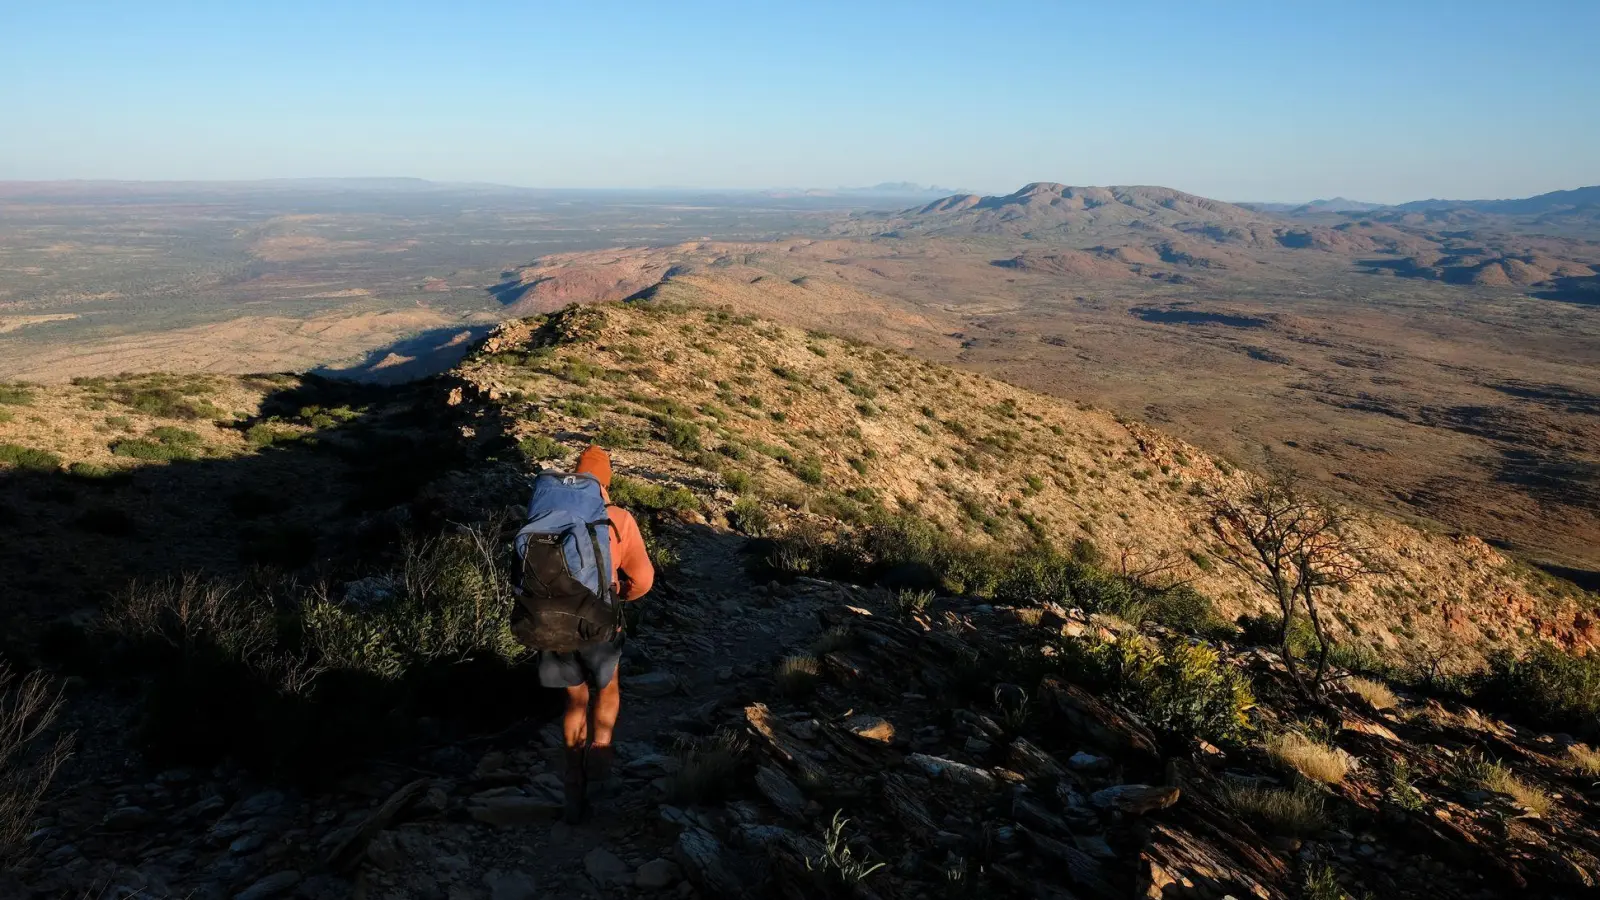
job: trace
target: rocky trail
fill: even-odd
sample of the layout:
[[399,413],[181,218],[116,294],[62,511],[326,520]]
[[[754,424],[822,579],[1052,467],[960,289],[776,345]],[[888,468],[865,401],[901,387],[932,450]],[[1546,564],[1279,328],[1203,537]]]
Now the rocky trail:
[[[1172,754],[1137,715],[1062,678],[1047,675],[1035,689],[998,681],[997,654],[1039,628],[1075,640],[1114,639],[1128,624],[1058,608],[1019,610],[946,596],[908,614],[888,591],[808,578],[762,584],[746,575],[745,538],[696,524],[675,529],[683,563],[646,599],[623,661],[624,707],[618,733],[620,789],[580,828],[560,823],[560,742],[554,724],[529,723],[506,733],[435,748],[413,765],[381,764],[315,796],[273,788],[226,769],[142,774],[131,757],[113,774],[68,788],[35,840],[40,858],[22,878],[33,896],[472,900],[609,897],[829,897],[1270,898],[1363,896],[1302,892],[1308,872],[1338,872],[1384,897],[1580,896],[1595,883],[1594,841],[1586,834],[1561,836],[1557,819],[1527,815],[1484,793],[1464,799],[1445,790],[1406,809],[1351,782],[1328,799],[1365,808],[1369,815],[1340,817],[1310,834],[1274,832],[1244,818],[1229,799],[1237,789],[1275,786],[1283,777],[1251,759],[1204,744],[1194,755]],[[1357,767],[1383,768],[1410,756],[1426,772],[1416,724],[1356,703],[1342,716],[1338,739]],[[1429,703],[1424,715],[1456,734],[1429,744],[1467,746],[1493,739],[1500,754],[1556,753],[1552,740]],[[795,652],[819,660],[816,692],[805,696],[774,690],[773,665]],[[1281,668],[1267,651],[1251,650],[1233,660],[1269,680]],[[723,767],[704,762],[714,747],[732,748],[738,757]],[[105,748],[85,747],[92,765],[112,765]]]
[[[789,587],[758,585],[745,579],[741,537],[696,527],[682,536],[683,564],[641,602],[641,624],[629,638],[623,664],[624,704],[618,730],[620,787],[598,805],[591,821],[573,829],[561,822],[560,742],[557,725],[529,723],[504,735],[437,748],[415,765],[386,764],[342,781],[334,794],[302,795],[263,785],[225,767],[209,772],[176,769],[138,783],[138,760],[94,741],[78,754],[85,768],[122,770],[64,790],[34,840],[39,855],[28,880],[36,896],[315,898],[516,898],[613,896],[636,891],[694,893],[675,860],[676,833],[699,817],[660,802],[681,741],[707,734],[737,702],[743,681],[765,672],[784,642],[803,641],[818,631],[815,607],[838,590],[821,582]],[[128,721],[101,721],[94,733],[123,731]],[[111,706],[98,706],[73,717],[82,720],[110,713]]]

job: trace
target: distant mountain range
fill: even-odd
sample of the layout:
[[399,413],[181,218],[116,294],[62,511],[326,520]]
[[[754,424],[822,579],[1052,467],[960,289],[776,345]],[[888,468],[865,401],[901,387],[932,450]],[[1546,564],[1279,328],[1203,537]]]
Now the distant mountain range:
[[1398,204],[1392,208],[1408,211],[1469,210],[1483,213],[1507,215],[1542,215],[1583,211],[1600,212],[1600,185],[1561,190],[1521,199],[1483,200],[1448,200],[1432,199]]
[[[1088,187],[1036,181],[1009,195],[996,196],[956,193],[895,213],[864,214],[841,228],[844,233],[915,234],[1007,234],[1034,238],[1089,233],[1113,228],[1154,233],[1168,228],[1227,242],[1301,244],[1303,233],[1285,233],[1285,229],[1325,231],[1330,219],[1344,221],[1343,234],[1313,235],[1310,244],[1348,243],[1349,226],[1371,227],[1373,223],[1431,228],[1487,225],[1486,217],[1498,217],[1504,226],[1581,234],[1600,226],[1600,186],[1558,191],[1522,199],[1498,200],[1426,200],[1390,206],[1338,197],[1302,203],[1227,203],[1160,186],[1122,186]],[[1357,240],[1359,252],[1376,248]],[[1297,219],[1310,219],[1304,226],[1290,224]]]
[[1245,208],[1163,187],[1153,186],[1084,187],[1037,181],[1003,197],[958,193],[898,213],[862,216],[846,230],[930,234],[1007,234],[1031,237],[1096,232],[1111,229],[1152,230],[1196,222],[1222,227],[1244,227],[1261,220],[1261,215]]
[[762,191],[765,195],[776,197],[837,197],[841,196],[913,198],[920,197],[934,198],[959,193],[959,190],[931,185],[923,185],[912,182],[883,182],[872,186],[827,188],[775,188]]
[[1243,207],[1264,212],[1296,214],[1363,212],[1384,208],[1385,204],[1353,200],[1341,197],[1328,199],[1319,199],[1304,203],[1252,202],[1236,204]]

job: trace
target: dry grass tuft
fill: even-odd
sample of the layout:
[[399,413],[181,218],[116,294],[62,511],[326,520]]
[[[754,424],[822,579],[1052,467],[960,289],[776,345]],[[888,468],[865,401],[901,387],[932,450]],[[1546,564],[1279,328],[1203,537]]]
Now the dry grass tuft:
[[895,595],[895,605],[903,617],[910,618],[925,613],[932,604],[936,596],[935,592],[931,590],[902,590]]
[[777,666],[774,675],[777,690],[784,696],[794,699],[802,699],[809,696],[815,691],[822,670],[817,659],[811,656],[797,655],[784,658]]
[[1254,820],[1274,833],[1304,837],[1318,834],[1329,826],[1322,795],[1314,789],[1303,786],[1291,790],[1287,789],[1251,786],[1237,786],[1226,789],[1222,799],[1240,814]]
[[1331,785],[1342,783],[1349,771],[1349,760],[1335,748],[1325,745],[1297,732],[1287,732],[1267,739],[1266,750],[1270,758],[1281,767],[1291,770],[1310,780]]
[[1041,608],[1034,607],[1030,608],[1020,608],[1015,611],[1016,616],[1020,623],[1029,627],[1038,627],[1043,619],[1045,611]]
[[1582,744],[1573,744],[1568,746],[1568,765],[1575,770],[1585,775],[1593,777],[1600,776],[1600,752]]
[[1360,677],[1352,677],[1343,682],[1348,689],[1362,698],[1373,708],[1380,711],[1395,708],[1401,705],[1401,701],[1393,691],[1386,685],[1380,682]]
[[678,768],[667,781],[666,791],[670,802],[686,804],[715,802],[724,798],[729,793],[748,747],[748,742],[745,737],[731,730],[722,730],[709,737],[685,740],[677,746]]
[[1532,814],[1542,818],[1547,817],[1554,805],[1550,797],[1543,791],[1519,779],[1504,765],[1497,763],[1490,763],[1483,766],[1479,778],[1479,784],[1485,789],[1510,796],[1523,808]]
[[819,657],[835,652],[850,649],[856,642],[855,632],[849,626],[840,625],[828,629],[820,634],[812,646],[812,653]]
[[8,867],[24,855],[28,836],[34,827],[34,817],[54,775],[70,753],[70,738],[62,735],[48,750],[36,751],[33,746],[55,723],[61,708],[60,695],[45,677],[36,673],[17,680],[10,667],[0,665],[0,863]]

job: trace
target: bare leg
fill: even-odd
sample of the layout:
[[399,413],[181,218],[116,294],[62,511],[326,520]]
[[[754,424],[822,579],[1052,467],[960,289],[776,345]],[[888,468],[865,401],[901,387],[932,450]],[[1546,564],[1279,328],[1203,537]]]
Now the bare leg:
[[[566,687],[567,703],[563,718],[563,731],[566,746],[571,749],[581,748],[585,745],[589,736],[589,723],[591,699],[591,693],[587,684]],[[609,729],[606,735],[609,743]]]
[[611,681],[594,696],[591,719],[592,725],[592,744],[596,746],[610,746],[613,742],[614,732],[620,709],[620,677],[613,677]]
[[620,706],[620,678],[614,677],[605,688],[592,692],[590,717],[591,743],[585,753],[585,768],[592,797],[602,799],[608,796],[612,787],[612,771],[614,758],[613,737]]
[[563,733],[565,744],[565,770],[563,779],[565,798],[565,819],[569,825],[578,825],[584,818],[587,811],[587,780],[585,770],[586,743],[589,733],[588,719],[591,697],[587,684],[567,687],[567,703],[563,718]]

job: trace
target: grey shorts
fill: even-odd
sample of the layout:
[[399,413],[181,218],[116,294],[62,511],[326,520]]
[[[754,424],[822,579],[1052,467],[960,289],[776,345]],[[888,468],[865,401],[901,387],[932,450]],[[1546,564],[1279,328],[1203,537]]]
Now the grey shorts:
[[550,688],[565,688],[586,684],[595,689],[605,688],[616,677],[624,639],[621,635],[613,640],[588,646],[570,653],[539,652],[538,669],[541,685]]

